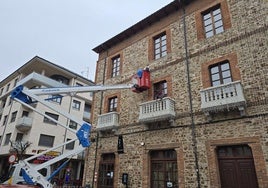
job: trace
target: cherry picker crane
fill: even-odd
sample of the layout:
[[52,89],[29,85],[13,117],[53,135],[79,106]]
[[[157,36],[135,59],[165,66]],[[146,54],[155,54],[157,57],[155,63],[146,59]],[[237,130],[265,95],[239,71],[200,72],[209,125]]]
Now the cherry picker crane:
[[[12,91],[11,96],[13,100],[18,102],[32,110],[54,122],[63,127],[69,131],[76,134],[76,138],[65,142],[40,153],[20,161],[16,164],[15,168],[21,170],[23,178],[26,184],[37,185],[43,188],[52,188],[52,184],[50,180],[65,166],[68,161],[64,163],[55,171],[47,178],[37,171],[45,167],[49,166],[66,158],[70,158],[83,151],[90,146],[90,139],[91,124],[77,118],[71,114],[62,110],[57,106],[50,102],[44,99],[43,95],[56,95],[65,94],[74,95],[78,93],[89,92],[124,89],[132,89],[132,91],[137,93],[145,91],[150,88],[150,72],[148,68],[138,70],[136,75],[133,76],[133,80],[134,80],[132,84],[103,86],[105,85],[83,86],[75,86],[71,87],[66,85],[64,86],[60,84],[56,81],[36,73],[32,73],[32,74],[19,81],[16,88]],[[80,145],[74,149],[68,152],[62,154],[43,163],[33,166],[29,161],[41,156],[48,152],[49,152],[64,146],[77,140],[79,141]],[[51,117],[35,108],[35,105],[31,104],[37,102],[38,102],[67,118],[77,123],[80,127],[77,132]],[[24,86],[30,79],[34,79],[39,83],[46,86],[45,88],[31,89]],[[12,177],[12,173],[10,178],[16,179],[16,177]]]

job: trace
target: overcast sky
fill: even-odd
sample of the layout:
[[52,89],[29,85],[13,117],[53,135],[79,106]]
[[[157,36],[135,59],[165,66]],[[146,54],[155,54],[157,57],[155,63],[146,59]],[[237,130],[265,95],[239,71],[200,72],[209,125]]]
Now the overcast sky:
[[84,76],[94,81],[95,67],[97,59],[97,54],[91,50],[97,46],[128,28],[171,2],[173,0],[76,0],[0,0],[0,81],[16,70],[35,56],[39,56],[53,63],[57,64]]

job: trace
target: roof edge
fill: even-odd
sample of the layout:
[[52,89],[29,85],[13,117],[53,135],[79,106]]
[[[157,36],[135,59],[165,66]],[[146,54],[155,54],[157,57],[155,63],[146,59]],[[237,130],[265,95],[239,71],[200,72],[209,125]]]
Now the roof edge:
[[147,17],[138,22],[127,29],[118,34],[105,42],[104,42],[91,50],[95,51],[93,52],[100,53],[108,49],[122,41],[132,36],[138,32],[147,28],[151,25],[159,21],[159,19],[161,19],[174,12],[180,9],[180,4],[181,4],[180,0],[175,0],[173,1],[157,11],[153,13]]

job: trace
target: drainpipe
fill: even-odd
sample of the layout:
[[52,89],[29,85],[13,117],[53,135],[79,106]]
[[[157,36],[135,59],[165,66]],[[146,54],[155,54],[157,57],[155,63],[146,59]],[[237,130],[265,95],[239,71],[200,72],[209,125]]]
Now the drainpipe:
[[190,77],[189,64],[188,46],[187,41],[187,37],[186,22],[185,18],[186,16],[184,4],[183,1],[181,4],[180,0],[179,1],[179,2],[182,6],[183,14],[183,22],[184,38],[185,56],[185,60],[187,76],[188,93],[189,97],[190,112],[191,122],[191,128],[192,142],[194,151],[195,163],[195,167],[197,179],[198,186],[196,187],[200,188],[201,187],[200,180],[200,176],[198,159],[197,150],[197,142],[195,128],[196,130],[194,119],[193,109],[192,98],[192,93]]
[[[98,149],[99,137],[99,133],[97,130],[96,144],[95,151],[94,166],[93,172],[92,185],[91,187],[94,188],[95,175],[96,171],[97,153]],[[104,60],[104,68],[102,80],[102,85],[104,85],[105,81],[105,74],[106,70],[107,62],[108,51],[106,51],[106,56]],[[103,98],[103,91],[101,91],[101,96],[100,101],[101,99],[100,103],[99,114],[102,114]]]

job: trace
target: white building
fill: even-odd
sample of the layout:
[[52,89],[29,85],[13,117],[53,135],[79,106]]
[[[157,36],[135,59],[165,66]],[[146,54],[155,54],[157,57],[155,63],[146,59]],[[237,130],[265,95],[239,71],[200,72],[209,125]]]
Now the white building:
[[[67,85],[72,86],[95,85],[92,81],[85,78],[65,68],[52,63],[46,60],[36,56],[6,78],[0,82],[0,175],[6,173],[10,165],[8,159],[11,153],[13,153],[10,141],[29,141],[31,144],[26,150],[23,157],[34,155],[42,151],[74,138],[75,135],[63,127],[56,124],[47,118],[45,118],[41,115],[15,101],[10,98],[10,94],[20,80],[30,75],[30,79],[26,84],[26,88],[36,88],[45,87],[33,77],[31,78],[32,73],[36,73],[53,79]],[[65,96],[51,100],[51,103],[55,104],[64,110],[89,123],[92,97],[92,93],[84,93],[72,96]],[[62,170],[57,178],[59,179],[59,183],[64,183],[65,176],[68,170],[70,171],[72,183],[77,184],[79,179],[81,180],[83,176],[84,156],[83,154],[79,154],[70,161],[66,168]],[[75,129],[79,128],[76,123],[58,114],[39,103],[35,103],[35,108],[50,116],[69,127]],[[76,142],[49,153],[50,156],[45,156],[34,161],[34,163],[40,163],[54,156],[74,148],[80,143]],[[45,96],[49,98],[50,96]]]

